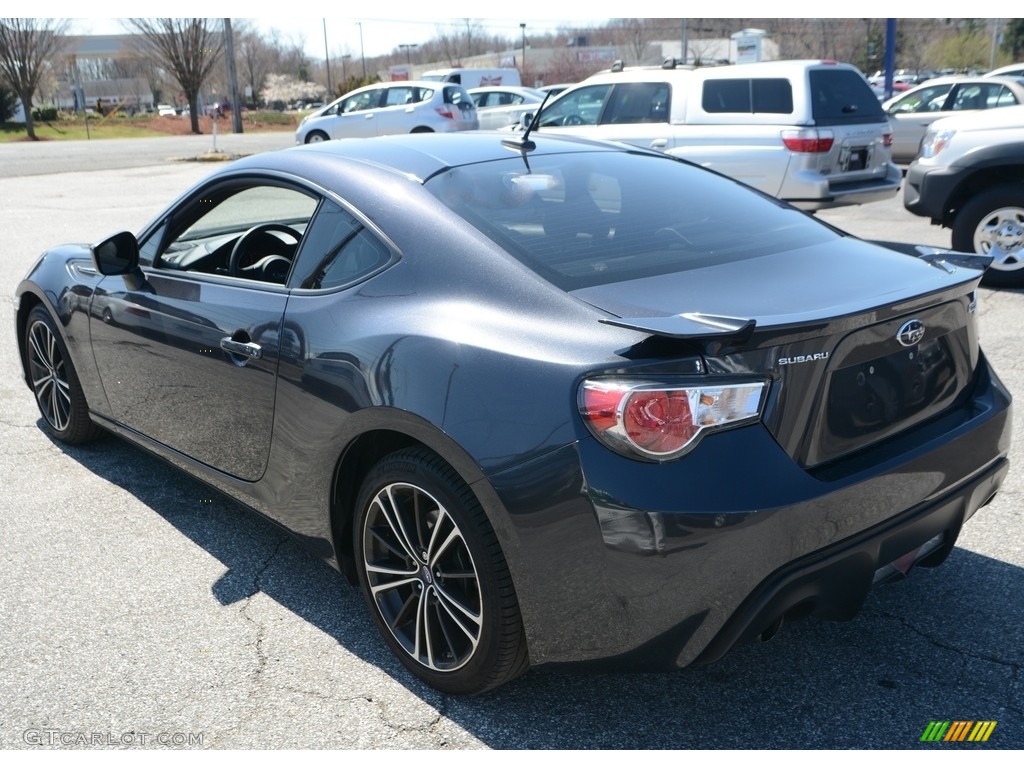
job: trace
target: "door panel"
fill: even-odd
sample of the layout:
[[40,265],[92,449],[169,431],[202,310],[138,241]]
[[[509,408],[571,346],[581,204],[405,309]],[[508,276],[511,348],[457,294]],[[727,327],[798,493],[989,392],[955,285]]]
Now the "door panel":
[[[106,277],[99,286],[92,304],[90,322],[93,350],[115,420],[169,447],[228,474],[251,481],[262,477],[271,441],[280,331],[288,294],[267,289],[187,277],[168,276],[147,271],[148,285],[141,290],[130,290],[122,277]],[[226,338],[249,346],[250,354],[225,351],[220,343]]]

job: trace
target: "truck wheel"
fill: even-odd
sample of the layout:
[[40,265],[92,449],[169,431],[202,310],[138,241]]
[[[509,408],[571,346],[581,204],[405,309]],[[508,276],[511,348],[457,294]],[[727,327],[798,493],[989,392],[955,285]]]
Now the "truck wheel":
[[987,285],[1024,287],[1024,184],[1006,184],[979,193],[962,208],[955,218],[952,229],[952,245],[955,250],[993,256],[993,260],[983,280]]

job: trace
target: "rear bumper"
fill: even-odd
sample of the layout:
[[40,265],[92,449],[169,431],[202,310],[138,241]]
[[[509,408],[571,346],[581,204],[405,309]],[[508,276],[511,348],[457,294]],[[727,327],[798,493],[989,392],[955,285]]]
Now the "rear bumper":
[[[976,478],[939,500],[909,511],[862,533],[793,562],[766,578],[739,607],[694,662],[711,663],[721,658],[734,646],[774,632],[787,617],[812,615],[834,620],[850,620],[856,615],[884,566],[900,561],[893,574],[905,573],[913,566],[933,567],[942,563],[952,550],[964,522],[991,500],[1005,478],[1009,468],[1008,460],[1001,459]],[[938,542],[934,549],[918,552],[927,542]]]
[[811,473],[797,466],[761,425],[714,434],[683,460],[662,465],[628,461],[588,438],[490,479],[510,523],[500,532],[520,602],[533,663],[611,659],[636,668],[672,668],[717,660],[737,643],[773,630],[779,618],[810,613],[830,619],[852,619],[872,586],[877,570],[900,558],[903,569],[914,563],[914,551],[941,535],[940,546],[923,557],[921,565],[937,565],[953,547],[962,524],[996,494],[1006,474],[1011,430],[1011,397],[982,359],[980,376],[971,399],[960,408],[851,459],[852,470]]
[[885,178],[855,182],[831,184],[827,177],[817,173],[805,172],[798,175],[800,183],[787,182],[780,195],[783,200],[803,210],[811,211],[843,206],[864,204],[889,199],[897,195],[902,179],[902,171],[894,163],[888,163]]

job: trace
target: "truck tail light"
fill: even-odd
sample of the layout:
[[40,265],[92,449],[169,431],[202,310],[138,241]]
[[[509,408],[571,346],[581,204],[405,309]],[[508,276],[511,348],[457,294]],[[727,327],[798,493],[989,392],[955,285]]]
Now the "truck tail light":
[[787,149],[794,152],[811,154],[826,153],[830,151],[834,142],[834,133],[830,130],[808,129],[788,130],[782,132],[782,140]]

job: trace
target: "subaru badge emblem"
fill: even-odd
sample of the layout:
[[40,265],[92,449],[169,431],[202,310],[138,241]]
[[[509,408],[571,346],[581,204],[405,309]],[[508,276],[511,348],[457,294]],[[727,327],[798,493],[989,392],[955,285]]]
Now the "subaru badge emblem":
[[903,324],[900,328],[897,334],[897,338],[900,344],[906,347],[914,346],[920,342],[925,334],[925,327],[921,321],[914,319]]

